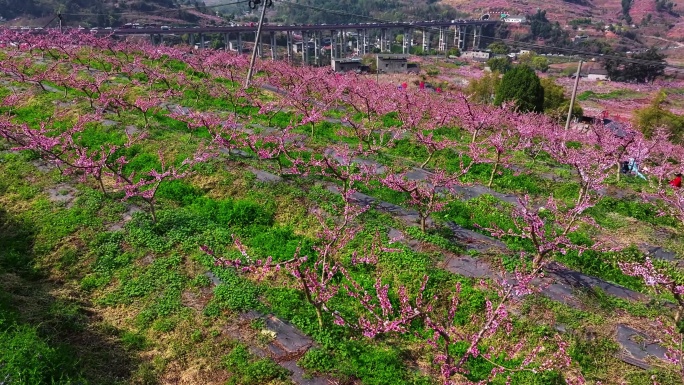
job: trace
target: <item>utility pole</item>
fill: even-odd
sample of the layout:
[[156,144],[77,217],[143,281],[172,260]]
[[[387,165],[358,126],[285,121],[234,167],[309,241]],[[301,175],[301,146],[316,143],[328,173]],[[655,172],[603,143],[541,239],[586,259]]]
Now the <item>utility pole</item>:
[[253,72],[254,67],[256,58],[258,45],[261,44],[261,33],[263,22],[268,0],[261,0],[263,3],[263,7],[258,24],[255,41],[255,45],[252,54],[249,68],[245,85],[245,88],[249,88],[250,83]]
[[580,77],[580,74],[583,61],[581,60],[580,59],[578,66],[576,74],[576,77],[571,97],[570,105],[566,122],[565,129],[569,129],[570,121],[571,121],[572,113],[574,106],[575,99],[579,81]]
[[61,13],[58,13],[59,26],[59,30],[61,34],[63,32],[62,23],[62,17]]

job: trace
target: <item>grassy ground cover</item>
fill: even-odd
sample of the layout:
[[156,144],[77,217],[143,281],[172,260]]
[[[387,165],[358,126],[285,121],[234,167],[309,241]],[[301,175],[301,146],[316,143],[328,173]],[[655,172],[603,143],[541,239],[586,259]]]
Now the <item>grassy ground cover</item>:
[[[198,249],[205,244],[225,257],[241,257],[232,240],[237,235],[254,259],[288,260],[298,250],[301,255],[316,255],[321,225],[312,212],[339,213],[339,196],[329,192],[320,177],[288,178],[282,183],[260,183],[249,169],[266,165],[254,157],[223,156],[194,166],[194,176],[161,184],[156,194],[156,220],[151,217],[142,199],[126,200],[109,179],[105,195],[93,180],[82,182],[53,168],[41,172],[41,158],[31,151],[9,151],[6,144],[0,154],[0,227],[0,273],[2,277],[0,335],[3,345],[16,347],[2,352],[0,371],[18,383],[169,383],[174,382],[255,384],[288,382],[288,373],[271,360],[256,357],[247,346],[266,343],[256,332],[246,345],[225,331],[247,310],[271,313],[294,324],[317,343],[298,362],[312,374],[327,374],[344,382],[370,384],[433,384],[438,370],[431,362],[434,354],[425,344],[426,325],[412,325],[411,333],[364,339],[355,330],[335,325],[330,314],[324,313],[325,328],[319,328],[315,311],[291,277],[275,274],[264,279],[215,265],[215,260]],[[486,299],[498,295],[478,281],[457,276],[438,268],[445,254],[462,252],[446,240],[439,227],[426,233],[371,210],[359,217],[365,228],[337,257],[349,267],[350,276],[370,291],[377,279],[393,287],[406,286],[413,296],[427,273],[430,277],[425,296],[447,298],[455,284],[460,284],[462,302],[455,319],[458,326],[472,331],[471,319],[484,311]],[[646,373],[617,362],[610,329],[617,317],[628,323],[663,310],[659,307],[619,302],[600,293],[586,293],[582,312],[536,297],[527,299],[514,319],[516,334],[534,345],[553,335],[558,322],[572,328],[570,353],[587,379],[609,383],[617,378],[637,384],[649,382],[652,375],[661,383],[680,383],[666,367]],[[212,136],[205,128],[190,129],[161,109],[144,118],[139,111],[129,110],[104,115],[116,124],[96,123],[80,133],[79,143],[93,150],[106,143],[123,144],[126,136],[121,127],[132,126],[149,134],[143,142],[116,151],[130,159],[123,170],[139,175],[161,166],[161,157],[177,165]],[[590,212],[603,229],[582,229],[574,235],[576,243],[590,242],[585,234],[598,231],[608,237],[624,228],[681,230],[671,218],[657,216],[653,208],[633,198],[604,198]],[[65,129],[77,114],[91,110],[87,93],[69,88],[67,106],[62,93],[45,92],[12,80],[9,86],[31,90],[31,98],[11,111],[13,118],[34,128],[54,116],[57,108],[70,113],[61,119]],[[523,164],[531,172],[519,175],[506,168],[495,179],[494,190],[506,193],[526,193],[538,198],[550,193],[571,203],[579,189],[568,170],[553,170],[567,179],[560,183],[534,174],[559,166],[542,160]],[[262,114],[244,98],[228,99],[212,95],[198,86],[166,101],[196,110],[238,113],[249,123],[283,128],[302,118],[293,112]],[[456,200],[435,217],[478,231],[487,226],[511,227],[510,206],[487,194],[465,202]],[[637,257],[630,252],[562,254],[556,258],[574,268],[643,291],[641,282],[620,272],[615,263]],[[423,253],[401,245],[398,252],[381,253],[376,265],[351,265],[352,253],[369,245],[376,233],[385,234],[391,225],[429,245]],[[382,164],[408,166],[423,162],[428,154],[406,139],[377,156]],[[317,123],[307,146],[315,150],[337,141],[357,145],[361,142],[339,135],[340,123]],[[523,371],[512,374],[513,384],[560,384],[565,373],[554,371],[541,375]],[[361,191],[399,205],[406,203],[407,195],[373,183]],[[484,380],[495,365],[482,358],[469,360],[467,378],[472,381]],[[144,64],[182,71],[200,84],[205,75],[177,61],[148,61]],[[363,312],[357,301],[347,296],[337,296],[327,305],[349,315]],[[431,167],[457,168],[455,153],[446,149],[433,156]],[[480,184],[487,182],[492,166],[478,163],[468,175],[468,181]],[[514,251],[529,248],[529,243],[503,238]],[[211,271],[223,282],[214,288],[204,272]],[[503,256],[501,264],[510,268],[519,262],[514,258]],[[515,366],[501,356],[490,359],[498,365]],[[443,130],[442,136],[460,138],[459,130]],[[487,343],[503,344],[506,337],[500,334]],[[295,132],[308,136],[311,127],[302,125]],[[131,220],[121,224],[121,217],[133,209]],[[468,344],[458,343],[452,349],[465,352]],[[614,182],[617,187],[632,186],[633,181]],[[91,66],[104,71],[106,65],[93,62]],[[267,93],[258,103],[277,97]],[[593,338],[584,334],[595,328]],[[2,96],[11,93],[5,85]]]

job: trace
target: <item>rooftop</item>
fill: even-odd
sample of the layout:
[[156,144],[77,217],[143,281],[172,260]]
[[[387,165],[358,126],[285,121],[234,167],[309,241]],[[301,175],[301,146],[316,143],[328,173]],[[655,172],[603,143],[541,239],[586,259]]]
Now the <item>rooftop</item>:
[[378,54],[377,57],[378,59],[387,60],[408,60],[409,56],[410,55],[398,54]]
[[581,70],[581,74],[584,75],[590,74],[599,75],[608,75],[608,73],[602,65],[598,63],[585,63],[582,68]]
[[335,62],[340,63],[360,63],[362,59],[358,58],[336,58],[338,59],[333,59]]

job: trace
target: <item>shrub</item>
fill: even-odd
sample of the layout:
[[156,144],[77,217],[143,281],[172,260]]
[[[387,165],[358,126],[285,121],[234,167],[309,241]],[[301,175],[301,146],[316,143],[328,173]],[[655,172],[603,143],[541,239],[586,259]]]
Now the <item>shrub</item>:
[[544,91],[539,78],[532,69],[526,66],[517,66],[505,74],[497,90],[494,105],[500,105],[507,101],[513,101],[520,112],[525,112],[530,111],[535,112],[539,112],[543,111],[544,103]]

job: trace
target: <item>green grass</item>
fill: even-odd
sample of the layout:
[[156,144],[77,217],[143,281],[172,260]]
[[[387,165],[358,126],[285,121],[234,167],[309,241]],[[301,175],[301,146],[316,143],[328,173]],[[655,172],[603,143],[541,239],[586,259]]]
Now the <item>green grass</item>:
[[607,93],[596,93],[590,90],[583,92],[577,96],[578,100],[585,101],[591,99],[615,99],[635,97],[642,94],[632,91],[628,90],[614,90]]
[[[339,215],[340,197],[328,191],[319,178],[287,178],[279,184],[257,183],[246,167],[264,167],[255,159],[222,158],[196,167],[196,176],[162,183],[157,193],[157,221],[153,222],[143,201],[137,199],[121,202],[122,193],[101,194],[91,179],[80,185],[55,171],[40,174],[30,162],[40,159],[37,153],[0,153],[0,200],[6,207],[0,208],[0,330],[0,351],[0,376],[19,383],[141,383],[155,383],[173,367],[201,363],[226,374],[231,384],[260,384],[287,380],[289,373],[272,361],[251,355],[247,344],[236,343],[222,333],[243,311],[256,310],[288,321],[317,342],[298,362],[310,373],[327,374],[342,382],[369,384],[433,384],[435,379],[424,374],[425,368],[437,372],[438,366],[428,364],[434,355],[424,347],[425,325],[416,320],[404,336],[388,335],[368,340],[352,329],[335,325],[329,312],[323,313],[325,328],[319,328],[314,307],[308,303],[298,281],[285,272],[259,279],[235,269],[222,267],[198,248],[204,244],[226,259],[244,258],[234,246],[233,236],[238,237],[252,259],[288,260],[296,254],[310,257],[304,267],[313,268],[321,241],[315,234],[319,224],[309,211],[313,206]],[[437,268],[445,250],[458,255],[464,250],[451,242],[449,232],[440,227],[424,232],[372,210],[358,218],[367,227],[334,258],[346,266],[350,277],[374,297],[376,281],[390,286],[389,299],[396,308],[399,304],[398,287],[405,287],[409,297],[414,300],[425,276],[430,276],[424,296],[434,302],[439,315],[457,284],[462,290],[454,327],[472,328],[473,317],[484,314],[486,298],[496,299],[495,291],[481,288],[478,281],[461,277]],[[291,111],[259,116],[255,101],[232,97],[237,84],[198,71],[179,61],[164,57],[144,60],[145,65],[181,72],[196,82],[197,90],[187,89],[170,103],[227,115],[236,112],[242,122],[284,128],[294,124],[294,132],[309,135],[310,126],[296,126],[301,118]],[[629,303],[596,291],[579,295],[592,311],[577,311],[539,297],[523,305],[522,315],[513,318],[518,333],[510,338],[528,338],[532,345],[554,334],[551,324],[526,319],[548,312],[574,330],[600,325],[616,314],[650,318],[665,311],[660,305]],[[139,176],[161,166],[160,149],[176,166],[211,136],[206,129],[191,130],[162,110],[150,115],[147,140],[113,154],[130,159],[124,169]],[[533,164],[525,153],[514,155],[531,172],[518,175],[505,167],[494,179],[493,190],[542,197],[551,194],[560,201],[573,202],[578,192],[572,174],[541,153]],[[511,206],[485,194],[467,201],[455,200],[434,218],[485,233],[484,227],[512,228]],[[637,249],[611,253],[571,252],[555,258],[574,268],[643,292],[645,288],[638,279],[622,275],[616,262],[640,259]],[[680,228],[674,220],[658,216],[656,208],[632,199],[603,198],[589,212],[604,228],[617,229],[624,225],[613,214],[638,221],[642,226]],[[591,340],[570,333],[571,353],[588,379],[607,381],[616,365],[614,341],[606,336]],[[94,123],[74,139],[94,150],[107,143],[124,144],[123,125],[133,125],[142,130],[142,115],[129,111],[106,116],[121,123],[109,128]],[[386,232],[391,226],[428,245],[428,252],[417,252],[400,245],[391,245],[399,251],[379,252],[377,264],[351,265],[352,256],[368,247],[377,233],[387,247]],[[15,118],[34,127],[52,116],[62,93],[37,93],[26,105],[14,111]],[[404,138],[376,157],[383,165],[404,168],[420,164],[429,156],[423,148]],[[342,124],[321,121],[307,143],[319,151],[331,143],[358,145],[358,139],[340,135]],[[367,313],[343,288],[326,306],[352,318]],[[554,372],[535,375],[522,371],[511,376],[513,384],[562,384],[562,374]],[[51,202],[44,192],[58,182],[76,186],[75,200],[67,205]],[[406,204],[408,196],[374,183],[360,191],[398,205]],[[437,152],[428,166],[460,170],[459,148]],[[484,380],[494,366],[482,358],[473,358],[466,364],[471,381]],[[483,184],[489,179],[492,165],[475,164],[463,181]],[[131,204],[144,208],[118,231],[108,232],[105,226],[118,221]],[[72,110],[80,113],[91,110],[82,92],[69,89],[68,98],[79,100]],[[385,128],[400,126],[397,113],[370,117]],[[464,131],[446,126],[435,131],[435,135],[463,141]],[[503,240],[513,251],[531,250],[529,241],[504,236]],[[582,228],[571,236],[576,244],[591,245],[592,229]],[[627,91],[616,91],[606,94],[583,93],[579,98],[620,98],[633,96]],[[459,340],[450,347],[455,355],[464,354],[467,344]],[[514,366],[522,360],[493,356],[494,362]],[[663,383],[674,383],[667,370],[653,372]],[[639,181],[622,180],[618,186],[639,191]],[[632,383],[645,383],[645,375],[625,372]],[[514,257],[502,257],[502,264],[509,269],[520,263]],[[546,180],[540,173],[559,175],[563,182]],[[222,282],[214,287],[205,272],[210,271]],[[500,342],[496,337],[481,344],[482,350]],[[210,96],[205,88],[209,81],[219,87]],[[95,58],[86,60],[95,68],[107,67]],[[69,127],[67,120],[55,124],[56,132]],[[151,88],[160,91],[167,86],[157,81]],[[147,92],[143,87],[135,87],[131,95]],[[146,75],[138,73],[132,77],[146,82]],[[327,116],[343,116],[339,111],[327,111]],[[255,91],[251,97],[269,101]],[[225,91],[225,97],[216,97],[218,89]],[[248,343],[264,344],[264,338]]]
[[223,358],[223,362],[226,368],[230,370],[233,374],[228,382],[231,385],[258,385],[267,383],[273,380],[285,380],[289,375],[288,371],[269,359],[257,359],[250,353],[245,345],[239,344],[227,355]]

